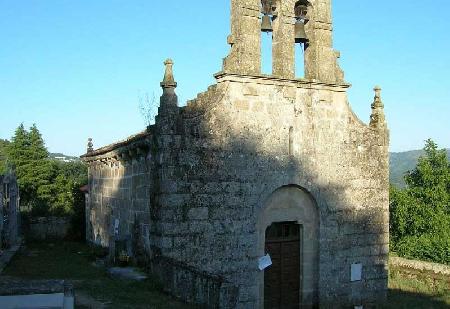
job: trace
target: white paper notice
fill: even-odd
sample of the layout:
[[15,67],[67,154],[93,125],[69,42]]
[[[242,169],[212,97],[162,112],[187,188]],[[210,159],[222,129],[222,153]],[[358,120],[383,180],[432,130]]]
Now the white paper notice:
[[268,254],[260,258],[259,259],[259,266],[258,266],[261,271],[272,265],[272,261],[271,258],[269,254]]
[[352,264],[351,267],[351,282],[358,281],[362,280],[362,264],[358,263],[356,264]]

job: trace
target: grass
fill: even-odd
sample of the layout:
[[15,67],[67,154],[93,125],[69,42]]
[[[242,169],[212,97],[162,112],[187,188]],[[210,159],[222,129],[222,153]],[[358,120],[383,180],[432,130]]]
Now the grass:
[[[93,254],[90,248],[83,244],[77,243],[65,242],[52,244],[44,243],[38,243],[30,244],[16,256],[8,267],[4,270],[3,275],[18,277],[26,279],[65,279],[71,281],[74,285],[76,294],[81,292],[99,303],[107,304],[107,308],[155,308],[162,309],[193,308],[174,300],[162,292],[159,284],[151,279],[139,282],[123,280],[110,277],[104,269],[92,265]],[[442,275],[437,275],[426,272],[421,272],[391,266],[389,278],[389,294],[388,303],[381,308],[446,308],[450,308],[450,278]],[[77,308],[90,308],[78,306]]]
[[[99,303],[107,304],[107,308],[154,308],[163,309],[192,308],[187,305],[174,300],[162,292],[160,286],[156,281],[149,279],[139,282],[120,279],[110,277],[104,269],[92,265],[93,258],[91,249],[83,244],[66,242],[53,244],[39,243],[30,244],[16,256],[4,271],[2,275],[18,277],[26,279],[63,279],[71,281],[74,285],[75,293],[81,293]],[[90,308],[80,306],[76,308]]]
[[391,266],[389,274],[389,287],[388,302],[383,308],[429,308],[450,308],[450,277],[423,271],[418,271],[406,268]]

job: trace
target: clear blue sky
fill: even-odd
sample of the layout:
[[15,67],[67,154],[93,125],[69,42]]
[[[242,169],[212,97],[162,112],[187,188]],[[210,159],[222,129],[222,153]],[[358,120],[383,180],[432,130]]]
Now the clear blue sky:
[[[126,137],[144,129],[145,125],[138,108],[138,97],[141,92],[155,93],[158,98],[161,92],[159,86],[163,73],[163,61],[170,56],[175,62],[175,76],[179,86],[177,92],[182,104],[214,82],[212,75],[221,69],[221,60],[228,52],[226,38],[229,33],[229,0],[199,0],[190,2],[190,7],[185,1],[139,0],[0,0],[0,138],[11,138],[16,127],[22,122],[28,127],[35,122],[42,133],[50,151],[78,155],[85,151],[87,137],[93,137],[96,148]],[[381,1],[355,0],[334,0],[335,48],[341,51],[341,65],[346,74],[346,80],[354,85],[349,92],[351,105],[359,117],[367,123],[369,117],[374,85],[381,84],[391,135],[391,151],[399,151],[422,148],[424,140],[431,137],[442,147],[450,147],[450,0],[436,0],[429,2],[413,0]]]

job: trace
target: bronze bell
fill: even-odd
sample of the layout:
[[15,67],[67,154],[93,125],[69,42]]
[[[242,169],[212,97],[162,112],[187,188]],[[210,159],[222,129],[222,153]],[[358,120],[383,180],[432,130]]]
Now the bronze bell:
[[308,42],[309,41],[306,34],[305,29],[305,25],[303,21],[298,19],[295,25],[295,43],[302,43],[304,44]]
[[269,15],[265,14],[264,16],[263,14],[261,26],[261,31],[264,32],[268,33],[273,31],[272,25],[271,23],[271,19]]

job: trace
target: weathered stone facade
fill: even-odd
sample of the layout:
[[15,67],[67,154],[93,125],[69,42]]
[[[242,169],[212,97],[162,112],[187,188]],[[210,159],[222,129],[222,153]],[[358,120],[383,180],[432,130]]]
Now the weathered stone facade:
[[308,22],[305,26],[309,41],[305,54],[305,79],[295,79],[294,30],[296,0],[277,0],[273,25],[273,75],[261,75],[260,0],[232,0],[232,32],[228,40],[232,46],[222,71],[216,75],[217,83],[182,107],[178,106],[171,60],[165,61],[166,73],[161,84],[163,91],[156,123],[145,131],[122,142],[95,150],[90,142],[87,154],[82,157],[89,165],[88,240],[112,248],[122,242],[130,255],[147,262],[172,294],[190,302],[200,303],[212,308],[264,308],[266,291],[265,272],[258,269],[258,259],[266,254],[266,232],[268,227],[277,222],[293,222],[301,227],[299,268],[300,294],[298,306],[332,308],[358,306],[370,307],[385,299],[387,290],[388,224],[388,135],[379,88],[377,86],[370,125],[363,124],[353,113],[347,101],[348,84],[343,81],[343,74],[337,63],[338,53],[332,47],[331,0],[315,0],[308,3]]
[[4,175],[0,175],[0,251],[8,248],[18,243],[19,239],[20,225],[19,203],[20,199],[19,190],[16,177],[12,172]]

